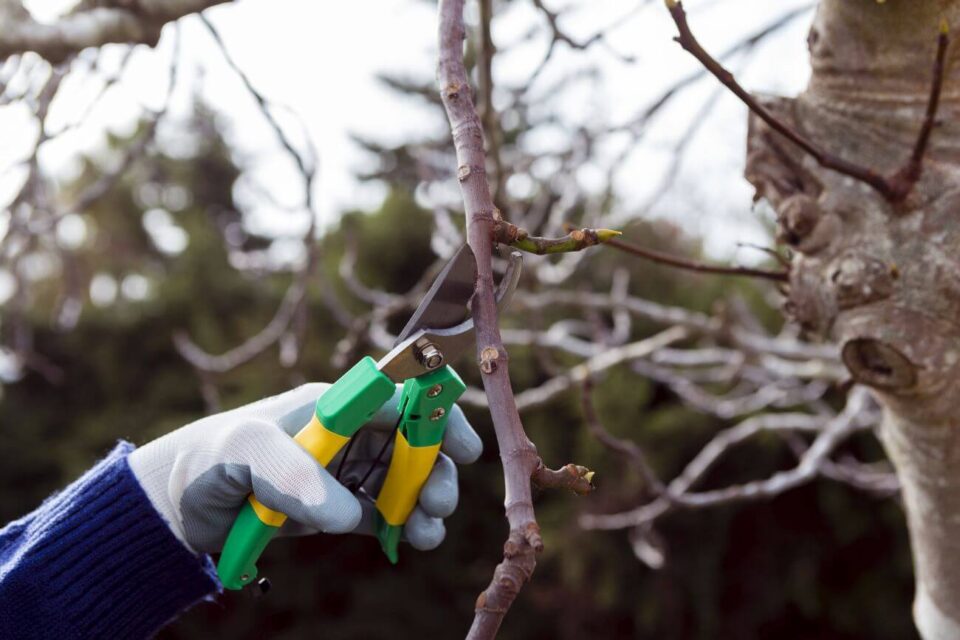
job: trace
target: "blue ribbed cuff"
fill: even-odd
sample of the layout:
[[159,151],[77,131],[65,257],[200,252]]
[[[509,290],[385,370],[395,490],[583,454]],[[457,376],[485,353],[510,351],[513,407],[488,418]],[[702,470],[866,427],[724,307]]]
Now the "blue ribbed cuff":
[[22,621],[29,627],[16,637],[73,638],[147,638],[185,609],[221,589],[210,556],[196,556],[179,541],[149,501],[126,460],[133,446],[122,441],[109,455],[64,491],[50,498],[26,520],[19,534],[18,559],[4,579],[3,592],[10,597],[9,587],[17,584],[16,599],[23,598],[23,613],[33,612]]

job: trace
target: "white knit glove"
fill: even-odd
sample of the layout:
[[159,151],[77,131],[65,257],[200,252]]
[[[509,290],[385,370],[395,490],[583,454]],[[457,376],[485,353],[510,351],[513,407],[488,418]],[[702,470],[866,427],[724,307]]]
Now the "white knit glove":
[[[325,470],[291,438],[310,421],[317,400],[330,385],[317,383],[304,385],[295,390],[229,411],[203,418],[136,449],[129,457],[130,466],[156,510],[166,519],[176,537],[195,552],[219,552],[247,496],[252,492],[268,508],[287,514],[290,518],[281,529],[280,535],[301,535],[320,532],[373,534],[374,504],[370,496],[376,496],[386,474],[391,452],[389,448],[364,481],[385,440],[393,441],[400,390],[355,437],[345,465],[340,464],[346,450],[340,452]],[[458,501],[456,465],[474,462],[482,451],[481,441],[456,405],[449,418],[441,453],[403,532],[409,544],[424,551],[438,546],[446,534],[442,519],[452,514]],[[340,470],[340,482],[333,477]]]

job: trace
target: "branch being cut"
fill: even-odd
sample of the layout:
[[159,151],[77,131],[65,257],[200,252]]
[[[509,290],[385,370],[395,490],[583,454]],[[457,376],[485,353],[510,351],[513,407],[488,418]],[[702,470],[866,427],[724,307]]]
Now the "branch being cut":
[[500,335],[492,269],[494,207],[486,177],[482,127],[472,100],[463,59],[463,0],[441,0],[439,11],[439,49],[438,80],[441,96],[452,131],[467,222],[468,242],[477,260],[477,281],[472,310],[475,325],[479,365],[503,465],[505,485],[505,510],[510,529],[502,560],[495,570],[493,580],[477,600],[474,620],[468,635],[471,639],[493,638],[507,612],[523,585],[531,576],[536,564],[536,555],[543,545],[532,502],[531,478],[543,465],[520,420],[510,383],[507,354]]

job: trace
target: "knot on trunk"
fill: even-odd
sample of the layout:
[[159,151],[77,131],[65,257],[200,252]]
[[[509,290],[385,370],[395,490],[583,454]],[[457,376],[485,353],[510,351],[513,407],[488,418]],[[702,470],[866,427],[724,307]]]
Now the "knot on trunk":
[[865,338],[851,340],[844,344],[842,351],[842,358],[855,380],[865,385],[884,390],[909,390],[917,384],[917,370],[913,363],[902,353],[891,345],[873,339]]
[[824,211],[816,199],[806,194],[795,194],[783,200],[778,208],[778,228],[777,239],[804,254],[813,255],[828,247],[832,240],[838,237],[841,225],[838,216]]
[[895,279],[898,275],[897,269],[879,259],[861,254],[853,249],[842,254],[832,263],[829,277],[833,287],[839,309],[844,310],[886,298],[893,293]]

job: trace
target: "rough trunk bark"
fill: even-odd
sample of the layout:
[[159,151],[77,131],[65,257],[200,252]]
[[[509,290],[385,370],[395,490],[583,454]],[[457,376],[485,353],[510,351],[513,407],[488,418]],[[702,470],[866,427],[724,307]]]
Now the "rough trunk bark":
[[[925,640],[960,639],[960,375],[960,99],[960,46],[951,46],[947,53],[941,106],[919,182],[903,202],[892,205],[870,186],[822,168],[756,118],[751,119],[746,173],[760,196],[768,199],[778,211],[781,238],[795,249],[786,312],[812,332],[838,339],[845,362],[855,380],[871,387],[885,409],[882,440],[901,478],[916,572],[915,622]],[[768,99],[764,103],[799,131],[838,156],[888,175],[904,165],[910,155],[927,106],[941,21],[960,26],[960,0],[822,0],[808,38],[813,72],[808,88],[795,99]]]

